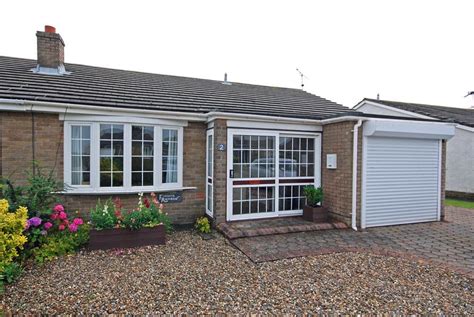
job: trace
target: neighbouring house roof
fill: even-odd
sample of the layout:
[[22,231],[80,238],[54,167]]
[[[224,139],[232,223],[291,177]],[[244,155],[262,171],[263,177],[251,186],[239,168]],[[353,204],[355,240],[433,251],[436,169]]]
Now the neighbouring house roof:
[[365,98],[363,101],[368,101],[399,109],[427,116],[433,118],[439,119],[445,121],[451,121],[465,126],[474,127],[474,109],[460,108],[448,107],[432,105],[421,104],[382,100]]
[[320,119],[351,111],[342,105],[298,89],[283,88],[236,83],[225,83],[221,81],[191,78],[112,69],[66,63],[65,68],[72,74],[60,76],[33,73],[31,69],[36,67],[36,60],[24,59],[0,56],[0,98],[88,105],[127,108],[134,108],[197,113],[206,113],[214,111],[232,113],[269,115],[283,117]]

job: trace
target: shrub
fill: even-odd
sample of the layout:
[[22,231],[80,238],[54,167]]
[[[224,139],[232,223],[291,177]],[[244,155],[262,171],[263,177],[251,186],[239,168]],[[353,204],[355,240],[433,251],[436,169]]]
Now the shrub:
[[18,250],[23,248],[23,246],[27,241],[27,237],[23,234],[27,221],[27,207],[18,207],[15,212],[9,212],[9,204],[7,200],[3,199],[0,202],[0,274],[2,274],[7,266],[12,263],[13,259],[19,255]]
[[199,232],[204,233],[210,233],[211,231],[211,226],[208,218],[204,216],[197,218],[195,225],[195,227]]
[[5,267],[3,272],[2,275],[2,280],[9,284],[13,283],[22,273],[23,269],[20,264],[16,263],[17,262],[12,262]]
[[54,169],[46,173],[35,163],[34,169],[35,173],[27,172],[27,185],[23,186],[16,186],[9,180],[5,178],[2,182],[2,194],[4,198],[8,200],[11,210],[16,210],[20,206],[25,206],[28,210],[30,217],[39,216],[44,212],[50,210],[50,207],[58,200],[57,193],[63,190],[64,184],[56,180],[53,174]]
[[323,191],[321,187],[316,188],[313,186],[305,186],[303,192],[305,196],[307,199],[307,204],[312,207],[317,207],[322,202],[323,198]]
[[33,249],[32,252],[34,258],[36,262],[41,263],[52,260],[60,256],[73,253],[88,242],[90,228],[86,224],[79,227],[76,232],[65,231],[59,231],[44,237],[40,246]]

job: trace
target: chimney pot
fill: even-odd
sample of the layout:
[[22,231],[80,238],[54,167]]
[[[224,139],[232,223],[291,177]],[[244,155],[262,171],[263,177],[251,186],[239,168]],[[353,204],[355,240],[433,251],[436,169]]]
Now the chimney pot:
[[46,25],[45,26],[45,32],[48,33],[56,33],[56,28],[54,26]]

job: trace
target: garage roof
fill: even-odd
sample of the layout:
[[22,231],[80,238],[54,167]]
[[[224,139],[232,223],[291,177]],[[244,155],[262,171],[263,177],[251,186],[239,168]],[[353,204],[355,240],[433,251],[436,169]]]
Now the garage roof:
[[396,108],[403,110],[412,112],[434,118],[446,121],[451,121],[465,126],[474,127],[474,109],[447,107],[433,105],[410,103],[394,101],[372,99],[366,98],[364,100]]
[[60,76],[40,74],[30,71],[37,66],[36,60],[0,56],[0,98],[88,105],[125,108],[149,109],[198,113],[207,113],[213,111],[235,113],[270,115],[282,117],[320,119],[351,111],[342,105],[298,89],[282,88],[212,80],[182,77],[112,69],[66,63],[64,68],[72,74]]

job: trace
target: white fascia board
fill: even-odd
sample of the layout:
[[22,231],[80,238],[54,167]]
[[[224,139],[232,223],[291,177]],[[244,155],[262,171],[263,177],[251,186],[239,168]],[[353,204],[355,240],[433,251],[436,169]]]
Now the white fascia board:
[[286,123],[307,124],[320,124],[322,120],[296,118],[284,117],[270,116],[264,115],[242,114],[237,113],[215,112],[209,112],[207,122],[215,121],[215,119],[240,120],[260,122]]
[[62,121],[68,121],[91,122],[103,122],[126,123],[131,123],[144,124],[170,126],[180,126],[184,127],[188,125],[188,121],[182,120],[160,119],[132,116],[116,116],[112,114],[106,115],[89,115],[69,114],[61,113],[58,118]]
[[390,110],[396,112],[410,116],[418,118],[426,119],[439,120],[439,119],[409,111],[404,110],[394,107],[389,106],[371,101],[369,101],[363,100],[351,109],[356,110],[365,105],[370,105],[384,109]]
[[29,111],[49,113],[67,114],[67,116],[72,114],[81,115],[96,115],[109,116],[112,114],[125,117],[141,117],[169,119],[187,121],[196,121],[205,122],[207,119],[207,114],[195,113],[196,114],[173,111],[169,111],[141,109],[131,109],[111,107],[107,107],[61,103],[56,103],[37,101],[14,100],[4,99],[0,99],[0,110],[13,111]]
[[474,127],[464,126],[466,125],[457,124],[456,128],[458,128],[466,131],[473,132],[474,134]]
[[396,120],[382,120],[372,119],[365,122],[363,132],[365,137],[366,136],[395,137],[429,139],[449,139],[455,135],[455,124],[449,123],[427,122],[419,122]]

